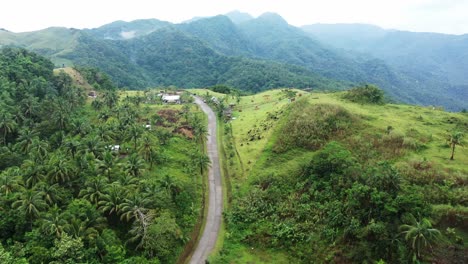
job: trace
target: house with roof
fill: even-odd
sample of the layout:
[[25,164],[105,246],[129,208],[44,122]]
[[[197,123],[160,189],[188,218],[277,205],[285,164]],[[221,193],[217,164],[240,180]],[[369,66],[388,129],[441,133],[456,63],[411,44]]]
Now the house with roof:
[[179,95],[173,95],[163,94],[161,98],[164,103],[171,103],[180,104],[181,102],[181,96]]

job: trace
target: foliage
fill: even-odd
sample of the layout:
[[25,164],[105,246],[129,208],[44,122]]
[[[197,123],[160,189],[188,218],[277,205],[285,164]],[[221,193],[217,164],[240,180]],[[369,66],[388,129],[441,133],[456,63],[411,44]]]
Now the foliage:
[[[164,109],[175,115],[159,117],[160,124],[151,120],[150,105],[135,99],[121,100],[109,78],[94,69],[80,69],[89,81],[93,81],[104,92],[95,99],[85,99],[83,87],[76,87],[69,76],[63,71],[53,75],[53,65],[44,58],[21,49],[6,48],[0,51],[0,153],[2,159],[0,163],[0,263],[174,263],[196,224],[201,207],[201,178],[197,177],[199,169],[204,171],[208,165],[202,152],[190,152],[194,149],[199,150],[199,142],[177,133],[182,126],[189,131],[195,130],[188,121],[171,123],[168,118],[179,119],[178,110]],[[189,107],[186,114],[187,118],[193,115],[194,109]],[[103,100],[98,108],[91,101]],[[201,164],[194,164],[189,161],[198,159]],[[160,129],[165,129],[166,133],[161,137]],[[203,131],[204,122],[197,129]],[[145,128],[149,122],[153,126]]]
[[346,110],[337,106],[329,105],[312,105],[305,100],[301,100],[292,105],[289,113],[284,124],[283,124],[273,150],[276,152],[283,152],[296,147],[301,147],[306,149],[315,150],[319,148],[329,140],[338,138],[351,133],[352,129],[356,126],[357,118],[353,116]]
[[92,85],[95,89],[100,90],[111,90],[115,89],[115,88],[109,76],[98,69],[97,68],[75,67],[74,69],[76,70],[85,78],[88,83]]
[[356,87],[349,90],[343,95],[344,98],[356,103],[379,104],[383,104],[384,102],[384,93],[382,90],[375,86],[371,85],[366,85],[364,86]]

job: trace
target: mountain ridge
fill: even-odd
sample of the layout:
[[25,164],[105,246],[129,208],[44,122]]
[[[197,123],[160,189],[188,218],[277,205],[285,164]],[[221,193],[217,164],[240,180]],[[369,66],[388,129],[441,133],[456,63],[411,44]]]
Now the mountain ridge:
[[[458,65],[465,65],[463,61],[456,61],[458,53],[451,54],[450,61],[445,63],[445,69],[437,66],[444,57],[432,57],[422,53],[414,57],[418,64],[404,63],[405,55],[411,45],[401,48],[402,55],[389,58],[381,55],[385,50],[380,51],[364,45],[366,40],[372,45],[387,35],[395,32],[368,25],[350,25],[360,31],[356,38],[343,38],[343,43],[337,43],[330,40],[330,31],[313,32],[307,27],[300,28],[290,25],[279,14],[265,13],[256,18],[244,13],[234,11],[225,15],[197,19],[189,23],[176,24],[155,19],[142,19],[128,22],[116,21],[98,28],[82,30],[70,29],[62,29],[60,34],[51,29],[38,33],[18,33],[0,32],[0,45],[16,45],[28,48],[49,57],[59,65],[87,65],[101,68],[113,78],[120,87],[139,88],[160,84],[169,85],[170,83],[184,86],[183,81],[188,81],[188,87],[195,85],[207,86],[213,84],[213,80],[234,83],[249,76],[231,76],[228,80],[223,74],[231,71],[226,69],[256,64],[258,69],[282,69],[282,78],[277,73],[273,83],[297,85],[290,80],[296,80],[299,87],[307,86],[304,80],[314,80],[310,84],[317,84],[317,80],[328,80],[324,83],[335,83],[329,89],[342,89],[363,83],[372,83],[380,86],[391,96],[399,101],[427,105],[442,105],[449,110],[459,110],[466,107],[463,89],[468,82],[463,74],[466,66],[456,69]],[[191,47],[159,38],[155,42],[148,41],[150,35],[162,33],[161,29],[171,29],[190,36]],[[187,54],[188,49],[194,51],[192,59],[199,62],[198,66],[171,61],[185,59],[178,54]],[[149,68],[145,57],[161,58],[161,65],[151,64],[153,68]],[[35,36],[43,35],[48,41],[37,41],[36,45],[28,45],[28,40]],[[52,40],[61,38],[61,46],[47,45]],[[239,88],[251,90],[257,90],[252,83]],[[405,39],[418,38],[418,36],[408,32],[399,34],[408,35]],[[271,86],[266,80],[262,79],[261,90]],[[459,45],[458,50],[463,50],[464,42],[455,42],[451,45]],[[146,50],[146,56],[141,53],[136,57],[136,50]],[[197,77],[195,72],[206,74],[205,79]],[[157,48],[170,42],[173,47]],[[353,43],[356,48],[350,49],[346,43]],[[265,63],[280,63],[264,68]],[[391,43],[386,46],[395,48],[398,43]],[[231,18],[241,14],[241,21]],[[237,71],[240,75],[252,72]],[[212,68],[217,63],[224,66]],[[319,89],[324,89],[324,85],[318,85]],[[180,69],[171,68],[176,64]],[[164,54],[152,54],[159,51]],[[214,75],[208,72],[216,70]],[[207,57],[194,59],[196,56]],[[136,47],[143,44],[147,47]],[[206,53],[207,48],[213,51]],[[173,74],[179,72],[179,77]],[[352,31],[348,36],[353,36]]]

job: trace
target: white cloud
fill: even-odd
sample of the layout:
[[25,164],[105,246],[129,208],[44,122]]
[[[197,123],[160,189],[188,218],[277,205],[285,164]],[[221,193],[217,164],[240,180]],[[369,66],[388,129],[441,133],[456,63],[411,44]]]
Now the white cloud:
[[464,0],[358,0],[351,1],[345,0],[287,0],[196,0],[118,0],[110,1],[88,0],[73,1],[53,0],[17,0],[13,1],[3,1],[0,5],[0,26],[13,31],[27,31],[40,29],[52,26],[60,26],[80,28],[92,28],[117,20],[131,20],[145,18],[154,18],[174,22],[180,22],[196,16],[210,16],[229,12],[236,9],[256,16],[268,11],[279,13],[290,23],[297,26],[306,24],[319,23],[368,23],[387,28],[418,31],[432,31],[450,33],[468,33],[468,1]]

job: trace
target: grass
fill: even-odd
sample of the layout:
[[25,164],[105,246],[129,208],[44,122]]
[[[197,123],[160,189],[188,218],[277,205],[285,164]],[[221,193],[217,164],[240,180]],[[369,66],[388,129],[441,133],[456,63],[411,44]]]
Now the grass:
[[219,263],[242,264],[268,264],[272,263],[279,264],[285,264],[294,263],[295,261],[290,258],[287,254],[280,252],[269,250],[265,250],[257,248],[240,245],[236,244],[235,246],[231,246],[229,250],[229,260],[227,261],[220,259],[214,259],[209,263]]

